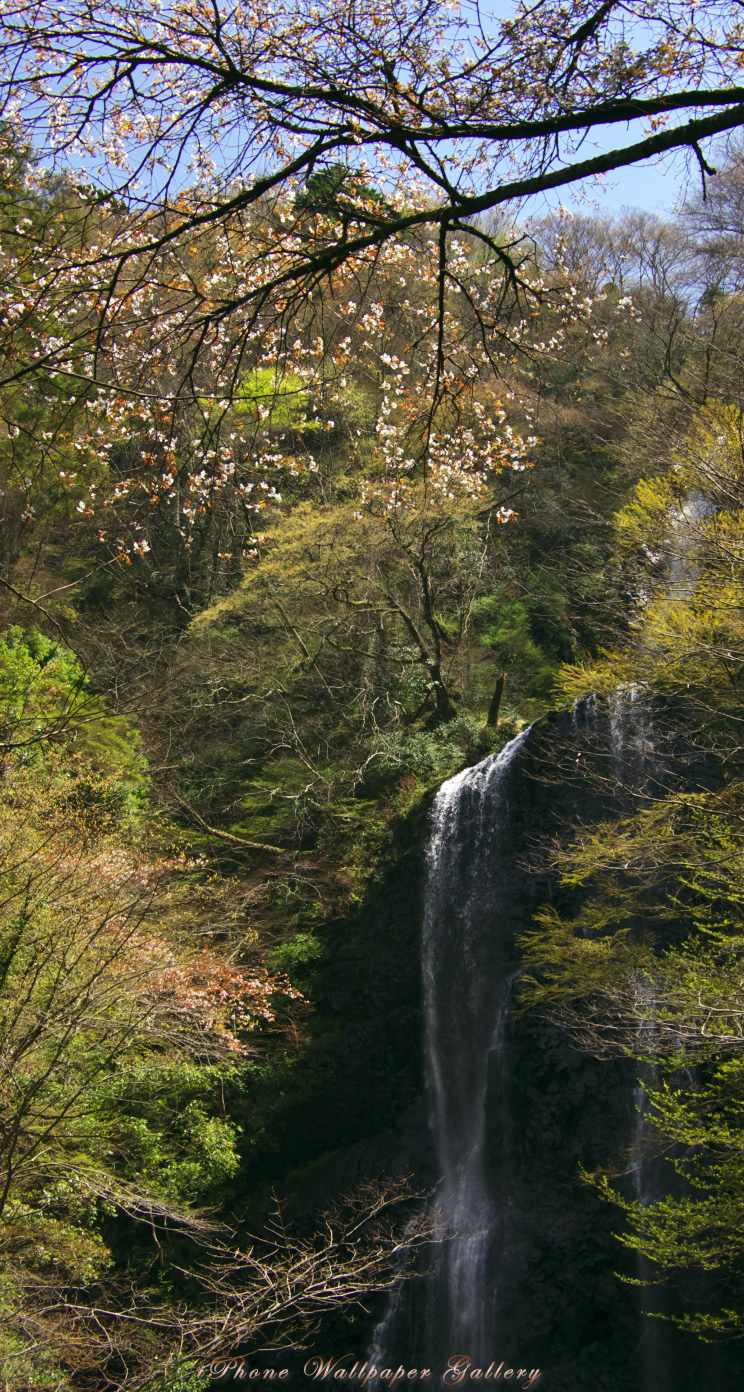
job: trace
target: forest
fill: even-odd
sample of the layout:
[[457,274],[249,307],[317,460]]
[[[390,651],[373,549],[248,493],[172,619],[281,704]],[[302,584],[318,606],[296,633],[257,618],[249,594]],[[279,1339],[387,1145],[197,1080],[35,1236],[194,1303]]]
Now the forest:
[[[744,1338],[744,763],[741,694],[744,668],[744,163],[738,19],[715,31],[656,6],[523,7],[497,27],[452,6],[276,7],[271,20],[213,5],[6,6],[0,219],[0,751],[0,1363],[7,1392],[202,1392],[221,1358],[332,1346],[344,1317],[365,1346],[387,1300],[436,1242],[428,1176],[385,1165],[366,1142],[424,1090],[412,866],[439,786],[555,712],[598,710],[614,729],[628,708],[645,738],[581,774],[602,814],[587,825],[567,819],[532,867],[554,886],[519,939],[518,1011],[552,1024],[571,1049],[609,1070],[624,1059],[642,1080],[647,1141],[668,1166],[669,1191],[648,1201],[623,1185],[623,1153],[576,1172],[651,1285],[682,1283],[686,1305],[667,1316],[693,1344]],[[678,148],[691,153],[676,217],[527,205],[524,197]],[[597,125],[631,132],[624,148],[586,158],[584,140]],[[369,917],[392,894],[401,913],[380,947]]]

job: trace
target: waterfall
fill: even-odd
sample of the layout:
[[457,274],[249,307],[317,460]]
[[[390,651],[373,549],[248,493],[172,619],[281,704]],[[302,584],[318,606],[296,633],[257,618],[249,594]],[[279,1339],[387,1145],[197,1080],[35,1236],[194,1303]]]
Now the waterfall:
[[[484,913],[484,888],[499,877],[493,873],[507,843],[508,802],[504,790],[507,772],[527,736],[526,730],[494,757],[444,783],[435,802],[427,854],[427,880],[422,941],[422,962],[426,1061],[432,1124],[441,1175],[438,1202],[444,1241],[438,1253],[438,1285],[446,1295],[452,1348],[466,1347],[475,1359],[485,1357],[490,1334],[486,1266],[489,1245],[506,1220],[507,1192],[492,1201],[486,1177],[484,1147],[488,1075],[499,1074],[501,1097],[505,1095],[503,1072],[504,1026],[513,974],[503,961],[494,973],[487,966],[499,953],[498,930],[510,937],[508,920],[504,923],[491,895],[491,915]],[[503,1160],[508,1156],[508,1113],[502,1108]]]
[[[444,782],[435,800],[427,849],[422,951],[425,1060],[430,1119],[440,1178],[434,1201],[441,1240],[435,1251],[419,1333],[428,1358],[464,1350],[475,1360],[491,1360],[497,1335],[499,1279],[490,1269],[504,1255],[509,1227],[510,1120],[504,1058],[504,1031],[515,970],[509,887],[513,859],[508,798],[509,772],[530,731],[523,731],[498,754]],[[373,1358],[381,1359],[387,1342],[394,1337],[400,1296],[397,1292],[374,1338]],[[498,1156],[486,1152],[487,1097],[493,1098],[488,1122],[499,1134]]]

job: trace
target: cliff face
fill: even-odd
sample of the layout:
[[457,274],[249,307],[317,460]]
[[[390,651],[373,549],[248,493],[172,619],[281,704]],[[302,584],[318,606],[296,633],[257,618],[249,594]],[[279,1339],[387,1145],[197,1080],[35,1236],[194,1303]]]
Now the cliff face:
[[[596,1392],[674,1392],[735,1373],[741,1352],[709,1348],[642,1312],[642,1291],[616,1278],[641,1276],[635,1255],[622,1249],[613,1236],[619,1217],[580,1181],[580,1170],[608,1166],[628,1171],[628,1195],[638,1192],[639,1096],[635,1061],[602,1062],[575,1051],[559,1027],[513,1009],[513,983],[520,966],[515,940],[540,904],[557,895],[567,910],[577,907],[539,866],[539,852],[579,821],[590,823],[608,812],[601,771],[611,757],[609,721],[589,705],[577,714],[559,713],[537,723],[495,776],[493,759],[455,784],[447,817],[435,803],[434,824],[441,834],[437,903],[432,902],[431,820],[419,813],[400,829],[387,874],[352,921],[331,926],[332,964],[319,979],[316,1041],[297,1100],[287,1103],[279,1146],[288,1165],[283,1190],[298,1222],[369,1175],[408,1172],[434,1191],[448,1239],[410,1279],[392,1306],[373,1302],[350,1330],[337,1319],[321,1328],[313,1347],[324,1356],[375,1354],[378,1366],[443,1369],[453,1354],[472,1357],[470,1368],[542,1369],[540,1384],[557,1392],[592,1388]],[[682,1312],[685,1291],[649,1298],[648,1308]],[[422,920],[426,920],[423,975],[438,973],[435,988],[422,986]],[[426,931],[436,939],[436,951],[426,960]],[[306,1382],[299,1371],[307,1353],[294,1362],[298,1386]]]

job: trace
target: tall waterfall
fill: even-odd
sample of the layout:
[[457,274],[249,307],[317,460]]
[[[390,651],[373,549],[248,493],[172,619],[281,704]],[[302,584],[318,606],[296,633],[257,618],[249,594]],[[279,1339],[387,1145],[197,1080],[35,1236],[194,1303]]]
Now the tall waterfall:
[[[497,755],[447,781],[440,790],[433,809],[433,824],[427,852],[427,880],[422,941],[422,961],[427,1079],[431,1100],[431,1119],[441,1176],[438,1200],[443,1237],[432,1294],[437,1329],[443,1330],[448,1320],[451,1348],[467,1348],[474,1358],[484,1358],[492,1333],[494,1291],[487,1289],[486,1264],[489,1248],[505,1232],[508,1204],[507,1183],[495,1202],[489,1192],[484,1151],[487,1086],[495,1073],[502,1100],[507,1092],[503,1063],[504,1026],[513,975],[508,946],[510,924],[501,922],[507,906],[498,900],[499,860],[508,853],[506,775],[527,735],[524,731]],[[508,1109],[502,1105],[503,1180],[508,1181]]]
[[[499,1277],[492,1272],[494,1259],[503,1258],[509,1231],[510,1110],[504,1060],[504,1031],[515,968],[513,941],[515,927],[509,917],[510,871],[513,867],[508,789],[509,772],[530,732],[523,731],[498,754],[444,782],[435,800],[427,849],[422,954],[425,1059],[430,1119],[440,1178],[434,1201],[441,1240],[435,1251],[416,1336],[428,1359],[443,1361],[454,1352],[465,1351],[476,1361],[493,1357],[499,1316]],[[396,1336],[399,1300],[394,1298],[383,1324],[376,1331],[374,1356],[381,1357],[386,1343]],[[491,1097],[487,1125],[499,1133],[498,1147],[486,1147],[487,1097]]]

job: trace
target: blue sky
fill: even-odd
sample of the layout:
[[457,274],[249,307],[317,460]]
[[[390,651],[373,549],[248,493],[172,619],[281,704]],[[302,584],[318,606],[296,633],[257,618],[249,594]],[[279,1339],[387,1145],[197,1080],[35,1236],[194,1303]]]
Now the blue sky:
[[684,158],[678,157],[674,162],[667,160],[662,163],[651,161],[618,171],[599,180],[591,180],[540,199],[530,200],[529,213],[535,217],[560,203],[576,212],[613,214],[626,207],[639,207],[663,217],[673,217],[675,205],[681,202],[688,186],[695,193],[700,185],[696,166],[687,170]]
[[[612,212],[624,207],[641,207],[665,217],[672,214],[676,203],[683,197],[689,179],[683,167],[676,168],[649,161],[640,165],[622,170],[611,176],[606,176],[600,185],[593,184],[588,191],[602,211]],[[690,171],[694,179],[695,171]]]
[[[599,182],[589,181],[583,186],[567,187],[540,199],[530,200],[522,212],[538,217],[561,203],[578,212],[615,214],[625,207],[639,207],[663,217],[673,216],[675,205],[682,202],[689,186],[691,194],[699,192],[700,180],[696,160],[689,165],[687,155],[679,153],[660,162],[648,161],[633,167],[625,168]],[[573,158],[589,158],[603,150],[618,148],[642,139],[647,132],[646,122],[634,121],[626,125],[597,128]],[[517,0],[483,0],[484,8],[480,15],[488,31],[490,22],[514,16]],[[653,37],[653,30],[636,21],[631,32],[636,40]],[[705,154],[714,166],[716,161],[710,142],[706,142]],[[462,0],[463,10],[467,10],[468,0]]]

